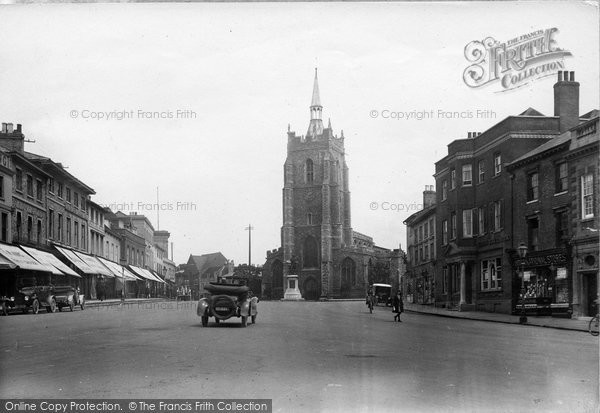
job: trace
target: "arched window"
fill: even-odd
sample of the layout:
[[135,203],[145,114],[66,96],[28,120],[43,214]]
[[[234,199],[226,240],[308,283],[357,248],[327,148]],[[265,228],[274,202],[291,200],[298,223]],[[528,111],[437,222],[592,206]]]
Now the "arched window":
[[310,236],[305,238],[304,243],[303,268],[318,268],[318,246],[316,241],[314,237]]
[[306,183],[311,184],[313,183],[314,179],[314,169],[313,162],[311,159],[307,159],[305,167],[306,173]]
[[342,291],[346,291],[351,289],[352,287],[356,285],[356,265],[353,259],[347,257],[342,261],[341,286]]

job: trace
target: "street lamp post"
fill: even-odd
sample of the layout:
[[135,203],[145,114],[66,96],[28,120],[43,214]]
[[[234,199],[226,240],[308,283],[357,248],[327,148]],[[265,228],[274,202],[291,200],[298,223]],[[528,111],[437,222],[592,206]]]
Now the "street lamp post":
[[519,320],[519,324],[523,324],[527,323],[527,318],[525,310],[525,296],[524,273],[524,260],[527,254],[528,250],[527,246],[523,243],[521,243],[517,249],[519,258],[521,259],[521,269],[520,273],[521,281],[521,301],[522,299],[521,308],[521,312]]

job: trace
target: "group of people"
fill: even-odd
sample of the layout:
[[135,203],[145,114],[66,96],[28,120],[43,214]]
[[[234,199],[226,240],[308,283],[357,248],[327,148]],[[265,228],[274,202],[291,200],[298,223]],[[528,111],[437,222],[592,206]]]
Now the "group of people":
[[[394,321],[401,322],[400,318],[401,314],[404,310],[402,297],[401,293],[402,292],[398,290],[396,294],[392,300],[392,312],[395,313],[394,317]],[[373,294],[373,291],[370,287],[367,292],[366,303],[368,307],[369,304],[373,305],[375,298]]]

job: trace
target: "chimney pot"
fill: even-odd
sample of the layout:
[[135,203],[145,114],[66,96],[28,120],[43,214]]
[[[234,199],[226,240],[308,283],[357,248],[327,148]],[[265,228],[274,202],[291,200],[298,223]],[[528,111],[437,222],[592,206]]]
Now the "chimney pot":
[[471,132],[468,132],[468,137],[470,140],[471,136]]
[[568,71],[563,71],[564,81],[568,81],[569,73]]
[[22,125],[21,124],[17,124],[17,128],[16,131],[20,133],[21,133],[22,127]]
[[562,71],[558,71],[558,82],[562,81],[562,76],[563,78],[562,74]]
[[7,129],[7,123],[2,123],[2,133],[6,133]]
[[13,131],[13,125],[12,123],[8,123],[7,126],[7,131],[8,133],[12,133]]
[[570,81],[573,81],[571,82],[575,81],[574,71],[571,71],[570,74]]

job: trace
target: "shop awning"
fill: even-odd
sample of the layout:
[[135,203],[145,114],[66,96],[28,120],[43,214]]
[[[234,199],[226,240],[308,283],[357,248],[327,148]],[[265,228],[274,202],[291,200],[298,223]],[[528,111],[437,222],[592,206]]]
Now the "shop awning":
[[145,269],[136,266],[130,265],[129,267],[138,275],[150,281],[159,282],[164,283],[164,281],[156,277],[149,271]]
[[52,265],[46,265],[42,264],[17,246],[0,244],[0,253],[2,257],[10,261],[17,267],[21,269],[28,270],[50,272],[56,271]]
[[166,282],[152,271],[151,270],[143,269],[145,271],[156,281],[161,283],[165,283]]
[[123,278],[123,277],[127,280],[131,280],[136,281],[141,279],[126,268],[118,264],[100,257],[95,257],[104,265],[118,278]]
[[77,251],[72,251],[91,268],[94,270],[94,274],[98,274],[107,276],[112,277],[114,276],[112,272],[103,265],[97,258]]
[[78,274],[63,263],[55,256],[50,253],[33,248],[29,247],[21,246],[22,249],[42,264],[50,266],[54,269],[52,272],[59,275],[65,274],[81,278]]
[[81,271],[86,274],[97,274],[95,270],[90,267],[75,254],[74,251],[61,247],[55,245],[55,248],[66,258]]
[[16,265],[10,261],[0,256],[0,270],[5,270],[12,269],[16,268]]

